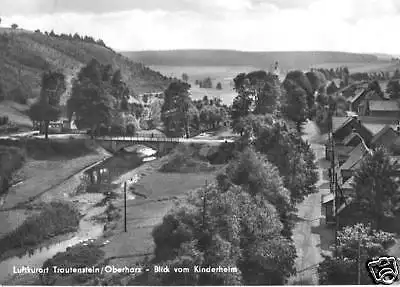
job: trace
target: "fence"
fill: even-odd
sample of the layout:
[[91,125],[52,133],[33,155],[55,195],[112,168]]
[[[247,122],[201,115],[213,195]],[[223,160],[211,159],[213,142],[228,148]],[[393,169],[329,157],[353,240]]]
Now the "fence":
[[169,142],[173,143],[182,142],[184,141],[184,138],[176,138],[178,137],[170,138],[164,136],[162,137],[149,137],[149,135],[141,136],[136,135],[134,136],[103,136],[97,137],[95,138],[99,140],[112,141],[121,141],[142,142]]

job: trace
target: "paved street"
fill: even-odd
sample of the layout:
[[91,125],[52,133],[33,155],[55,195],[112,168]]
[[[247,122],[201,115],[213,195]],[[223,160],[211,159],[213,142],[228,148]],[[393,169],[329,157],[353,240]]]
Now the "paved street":
[[[321,214],[321,196],[330,192],[325,189],[320,189],[318,193],[308,196],[302,203],[297,206],[299,221],[296,225],[293,232],[293,236],[298,256],[296,263],[296,267],[298,274],[289,281],[290,284],[299,285],[303,284],[310,285],[318,285],[318,280],[317,271],[318,263],[322,261],[321,251],[328,252],[329,244],[333,239],[333,231],[325,226],[324,222],[324,218]],[[322,185],[326,186],[327,179],[323,177],[323,171],[327,166],[328,163],[324,160],[325,154],[325,148],[321,143],[321,137],[319,136],[318,129],[313,122],[308,122],[304,127],[304,134],[303,138],[309,142],[316,155],[316,159],[319,166],[320,181],[316,184],[318,188]]]

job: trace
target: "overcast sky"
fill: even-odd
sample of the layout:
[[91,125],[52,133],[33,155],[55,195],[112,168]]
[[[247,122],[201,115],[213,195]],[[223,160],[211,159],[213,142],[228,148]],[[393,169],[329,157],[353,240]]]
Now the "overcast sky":
[[209,49],[231,49],[253,51],[283,51],[320,50],[374,53],[400,54],[400,0],[1,0],[1,26],[8,26],[15,22],[22,28],[33,30],[38,29],[49,31],[53,28],[56,33],[80,33],[103,39],[108,45],[117,50]]

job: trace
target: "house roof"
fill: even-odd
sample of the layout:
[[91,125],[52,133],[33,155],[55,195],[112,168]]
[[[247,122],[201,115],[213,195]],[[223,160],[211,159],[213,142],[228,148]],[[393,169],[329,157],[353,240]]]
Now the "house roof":
[[382,117],[364,116],[358,116],[359,120],[363,123],[380,124],[384,124],[395,125],[396,121],[397,120],[392,118],[394,117]]
[[349,134],[343,141],[343,143],[346,147],[354,138],[358,137],[354,134],[353,133]]
[[349,157],[345,163],[344,162],[342,166],[340,166],[340,170],[351,170],[358,167],[359,166],[356,166],[361,160],[363,156],[367,153],[367,151],[364,146],[364,145],[360,143],[358,146],[353,149],[349,155]]
[[355,147],[349,146],[344,146],[336,145],[335,148],[335,152],[339,157],[342,156],[349,156],[349,155],[354,148]]
[[345,203],[344,203],[338,208],[337,213],[338,214],[339,214],[347,207],[351,205],[354,199],[351,197],[349,197],[345,199]]
[[375,135],[372,139],[371,142],[372,144],[376,142],[377,140],[388,132],[390,131],[394,132],[394,130],[392,126],[391,125],[387,125],[383,128],[376,134]]
[[343,189],[351,189],[353,188],[352,184],[353,184],[355,179],[353,175],[352,177],[347,180],[342,186]]
[[356,90],[355,95],[352,96],[347,99],[348,102],[353,103],[363,95],[365,95],[365,90],[359,90],[361,91],[357,91]]
[[377,137],[377,139],[385,133],[386,132],[382,130],[384,129],[388,126],[391,128],[395,128],[395,125],[386,124],[382,123],[362,123],[362,124],[367,130],[371,132],[374,137],[375,137],[382,132],[382,134]]
[[352,117],[332,117],[332,126],[333,132],[335,132],[337,131],[348,124],[349,123],[355,118]]
[[386,100],[380,100],[382,101],[376,100],[373,100],[369,101],[369,110],[372,111],[400,111],[400,109],[399,105],[396,101]]
[[334,194],[332,193],[328,193],[330,194],[322,195],[322,204],[325,204],[330,202],[333,201],[334,197]]

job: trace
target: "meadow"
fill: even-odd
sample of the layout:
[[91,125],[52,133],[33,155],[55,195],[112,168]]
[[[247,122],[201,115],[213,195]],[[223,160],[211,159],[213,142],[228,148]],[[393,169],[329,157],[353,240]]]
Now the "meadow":
[[[204,66],[200,67],[196,66],[150,66],[150,68],[168,77],[172,77],[181,78],[183,73],[187,74],[189,78],[189,82],[192,87],[191,91],[193,100],[201,99],[206,95],[210,98],[220,98],[223,103],[229,105],[232,103],[233,99],[236,95],[236,93],[233,89],[233,80],[239,73],[247,73],[255,70],[259,70],[259,68],[248,66]],[[210,89],[200,88],[195,83],[196,80],[202,80],[207,77],[210,77],[213,83],[214,88]],[[215,87],[218,82],[220,82],[222,86],[222,90],[217,90]]]

